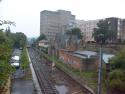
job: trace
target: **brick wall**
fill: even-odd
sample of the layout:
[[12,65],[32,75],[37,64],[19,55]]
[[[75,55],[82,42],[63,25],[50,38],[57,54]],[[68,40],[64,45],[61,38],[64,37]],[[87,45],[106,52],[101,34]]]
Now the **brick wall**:
[[74,68],[80,70],[84,70],[82,71],[87,70],[97,70],[98,68],[98,58],[97,58],[83,59],[75,56],[71,53],[65,50],[59,50],[59,58],[65,63],[72,66]]

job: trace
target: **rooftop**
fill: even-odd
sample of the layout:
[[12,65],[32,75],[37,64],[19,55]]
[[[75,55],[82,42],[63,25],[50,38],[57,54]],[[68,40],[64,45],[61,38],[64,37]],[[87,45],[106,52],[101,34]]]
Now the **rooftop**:
[[74,55],[82,58],[90,58],[92,56],[97,56],[97,52],[89,51],[76,51],[75,50]]

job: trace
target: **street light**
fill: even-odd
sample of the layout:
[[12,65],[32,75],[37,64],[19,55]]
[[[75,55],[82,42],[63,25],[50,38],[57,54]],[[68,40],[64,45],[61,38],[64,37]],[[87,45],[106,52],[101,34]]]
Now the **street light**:
[[98,93],[96,94],[102,94],[102,64],[103,66],[102,61],[102,52],[103,54],[102,50],[102,46],[104,39],[104,34],[99,34],[98,39],[99,37],[100,49],[99,62],[98,75],[98,92],[97,90]]

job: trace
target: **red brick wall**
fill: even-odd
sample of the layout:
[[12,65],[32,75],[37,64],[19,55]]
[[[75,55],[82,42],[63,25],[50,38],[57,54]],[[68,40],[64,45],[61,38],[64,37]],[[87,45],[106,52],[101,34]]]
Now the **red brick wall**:
[[98,68],[98,59],[97,58],[90,60],[82,59],[78,57],[74,56],[70,53],[68,53],[68,51],[63,50],[59,50],[59,57],[63,57],[63,62],[72,66],[73,68],[81,70],[97,70]]

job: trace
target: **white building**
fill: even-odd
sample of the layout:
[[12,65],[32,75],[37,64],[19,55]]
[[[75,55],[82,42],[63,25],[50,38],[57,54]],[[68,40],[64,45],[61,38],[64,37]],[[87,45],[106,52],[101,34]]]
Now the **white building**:
[[53,11],[49,11],[45,10],[41,12],[40,13],[40,34],[45,34],[49,40],[54,39],[57,33],[64,33],[65,31],[65,30],[75,27],[75,16],[70,13],[72,12],[63,10]]
[[92,35],[94,30],[93,29],[97,27],[97,22],[98,24],[99,20],[90,20],[86,21],[82,20],[77,20],[76,23],[76,27],[80,28],[82,32],[86,42],[89,42],[94,41],[94,37]]
[[39,41],[38,45],[40,46],[38,47],[43,47],[47,48],[48,46],[48,41],[46,40],[42,40],[40,41]]

